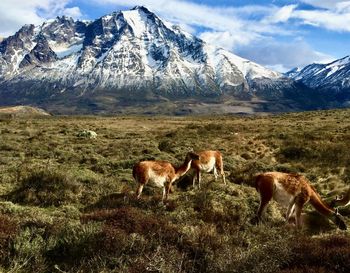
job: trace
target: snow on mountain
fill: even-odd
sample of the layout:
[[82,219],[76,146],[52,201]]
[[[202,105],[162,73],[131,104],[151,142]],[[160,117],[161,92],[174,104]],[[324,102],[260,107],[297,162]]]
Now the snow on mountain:
[[333,92],[339,92],[343,90],[348,90],[350,87],[350,55],[345,57],[337,60],[327,64],[311,64],[305,67],[296,73],[289,75],[294,79],[303,83],[311,88],[318,89],[327,90]]
[[297,67],[294,68],[289,71],[284,73],[284,75],[288,77],[293,78],[301,71],[301,68]]
[[64,16],[44,22],[41,26],[25,25],[17,33],[3,40],[0,44],[0,96],[2,91],[10,100],[11,96],[31,98],[58,98],[64,93],[76,94],[78,96],[93,92],[112,91],[117,94],[125,92],[130,95],[134,92],[152,93],[164,96],[217,95],[225,93],[240,97],[247,94],[251,96],[264,90],[274,94],[283,93],[284,89],[292,88],[293,81],[281,74],[270,70],[248,60],[239,57],[223,49],[209,45],[200,39],[161,19],[144,7],[136,7],[132,10],[115,12],[90,22],[75,21]]

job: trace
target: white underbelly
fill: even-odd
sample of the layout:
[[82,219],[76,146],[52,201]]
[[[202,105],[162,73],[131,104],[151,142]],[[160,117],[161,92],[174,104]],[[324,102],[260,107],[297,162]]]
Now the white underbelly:
[[166,181],[166,177],[160,176],[156,174],[156,173],[151,170],[149,172],[149,183],[157,187],[161,187],[160,188],[164,187]]
[[207,164],[199,164],[200,170],[204,172],[211,172],[213,169],[215,165],[215,158],[211,158]]
[[289,203],[294,199],[294,195],[288,193],[283,187],[280,183],[276,182],[275,185],[275,189],[273,195],[273,199],[281,205],[285,207],[288,207]]

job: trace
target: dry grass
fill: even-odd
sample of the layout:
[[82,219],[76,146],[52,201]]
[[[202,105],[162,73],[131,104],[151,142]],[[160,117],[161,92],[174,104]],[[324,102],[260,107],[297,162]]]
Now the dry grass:
[[[251,223],[259,204],[258,194],[251,185],[254,173],[273,170],[304,173],[325,199],[329,200],[349,187],[350,110],[337,110],[268,116],[244,117],[227,116],[195,117],[49,117],[22,119],[0,118],[0,272],[56,272],[60,270],[69,272],[348,272],[349,246],[348,233],[341,231],[307,207],[305,216],[311,219],[303,231],[298,232],[291,226],[284,224],[283,211],[273,202],[269,205],[264,223],[257,226]],[[180,181],[166,206],[160,205],[161,189],[146,186],[141,200],[135,200],[134,193],[136,186],[131,174],[132,165],[139,160],[152,159],[166,160],[179,164],[189,149],[217,149],[222,152],[228,185],[223,185],[220,179],[216,182],[211,174],[203,174],[204,183],[202,189],[192,189],[189,176]],[[77,137],[80,130],[94,130],[98,135],[96,139]],[[349,225],[349,209],[342,209],[346,221]]]

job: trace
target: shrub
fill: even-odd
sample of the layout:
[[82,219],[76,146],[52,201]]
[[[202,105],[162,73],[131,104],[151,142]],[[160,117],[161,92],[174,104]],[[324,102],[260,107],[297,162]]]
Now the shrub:
[[66,172],[52,169],[42,169],[38,170],[32,170],[32,172],[23,177],[19,188],[6,196],[7,198],[14,202],[25,204],[43,206],[58,206],[69,203],[73,203],[78,201],[81,193],[81,186],[74,178],[69,176]]
[[291,241],[292,255],[290,261],[283,272],[305,272],[305,268],[311,268],[313,272],[348,272],[350,265],[350,238],[339,235],[334,235],[323,238],[312,238],[305,236],[296,240]]
[[9,245],[12,239],[14,238],[18,231],[18,223],[12,220],[7,216],[2,214],[0,214],[0,263],[8,263],[10,262],[9,258],[10,250]]
[[[44,234],[44,228],[32,227],[22,228],[18,234],[13,240],[13,245],[11,250],[12,254],[11,261],[11,266],[14,272],[22,268],[24,269],[24,272],[34,272],[32,271],[44,272],[48,270],[48,266],[43,256],[43,254],[46,249],[50,244],[49,242],[45,241],[43,234]],[[16,270],[15,270],[17,267],[20,267]]]
[[[82,223],[86,223],[100,221],[104,222],[102,230],[95,239],[94,246],[97,254],[101,256],[101,259],[106,259],[112,268],[119,267],[123,257],[128,260],[135,262],[135,257],[153,256],[154,251],[158,251],[159,248],[169,245],[177,245],[180,239],[179,232],[162,217],[147,213],[139,209],[131,207],[125,207],[111,210],[99,210],[92,213],[83,215],[81,219]],[[141,261],[137,266],[135,265],[130,268],[131,272],[137,268],[145,268],[149,262]]]
[[272,166],[269,166],[262,162],[258,161],[249,161],[244,165],[235,166],[237,167],[231,169],[231,173],[228,178],[229,180],[234,182],[236,184],[246,184],[251,186],[255,186],[255,175],[262,172],[270,171],[274,170]]
[[110,228],[118,229],[122,230],[128,234],[135,233],[140,234],[149,238],[153,238],[154,235],[156,235],[166,239],[173,239],[177,238],[177,233],[175,229],[171,226],[170,226],[166,220],[159,216],[152,215],[146,213],[140,209],[132,207],[123,207],[118,209],[108,210],[101,210],[88,214],[82,216],[82,221],[87,222],[92,220],[97,221],[105,221],[105,229],[107,230]]
[[[67,270],[80,267],[89,260],[99,256],[100,250],[103,246],[101,243],[101,226],[94,223],[90,223],[82,225],[73,225],[70,223],[59,223],[48,230],[48,235],[52,245],[47,248],[43,255],[47,261],[52,266],[58,263],[60,268]],[[76,270],[71,271],[76,273]]]
[[122,160],[118,161],[115,161],[110,163],[111,168],[114,169],[132,169],[134,164],[135,164],[135,161],[133,160]]
[[172,152],[172,149],[174,145],[173,141],[172,141],[168,139],[163,139],[165,140],[161,140],[158,145],[158,149],[161,151],[168,152]]
[[314,157],[312,150],[306,147],[296,146],[289,146],[281,148],[280,153],[281,157],[282,155],[285,160],[296,160],[310,158]]

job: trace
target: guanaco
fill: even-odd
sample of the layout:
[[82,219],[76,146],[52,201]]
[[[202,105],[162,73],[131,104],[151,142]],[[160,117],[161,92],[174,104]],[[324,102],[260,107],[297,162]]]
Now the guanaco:
[[200,188],[201,180],[201,172],[210,173],[208,172],[213,172],[216,181],[218,176],[217,170],[218,171],[219,169],[220,174],[222,177],[223,183],[226,184],[225,175],[223,168],[223,163],[222,154],[218,151],[203,151],[196,153],[199,155],[199,159],[195,160],[193,160],[191,164],[191,168],[195,170],[195,176],[193,176],[193,187],[195,187],[195,181],[197,177],[198,184],[198,188]]
[[172,185],[174,181],[187,173],[191,166],[192,160],[198,160],[199,156],[193,152],[189,152],[186,156],[184,163],[178,167],[173,166],[170,162],[164,161],[142,161],[134,165],[133,170],[133,176],[138,186],[136,193],[138,199],[140,197],[144,186],[149,182],[153,183],[154,185],[163,189],[162,202],[168,199],[168,195]]
[[314,188],[305,177],[299,174],[291,174],[279,172],[269,172],[258,175],[256,178],[255,185],[257,190],[260,194],[260,205],[256,215],[259,221],[267,205],[272,198],[279,203],[287,207],[286,218],[287,223],[295,210],[296,218],[296,227],[301,229],[301,214],[303,206],[308,202],[320,213],[324,215],[337,225],[340,229],[344,230],[348,228],[341,218],[337,211],[332,209],[323,201]]
[[343,207],[350,205],[350,187],[345,194],[340,196],[336,196],[336,199],[333,200],[330,205],[332,207],[344,206]]

